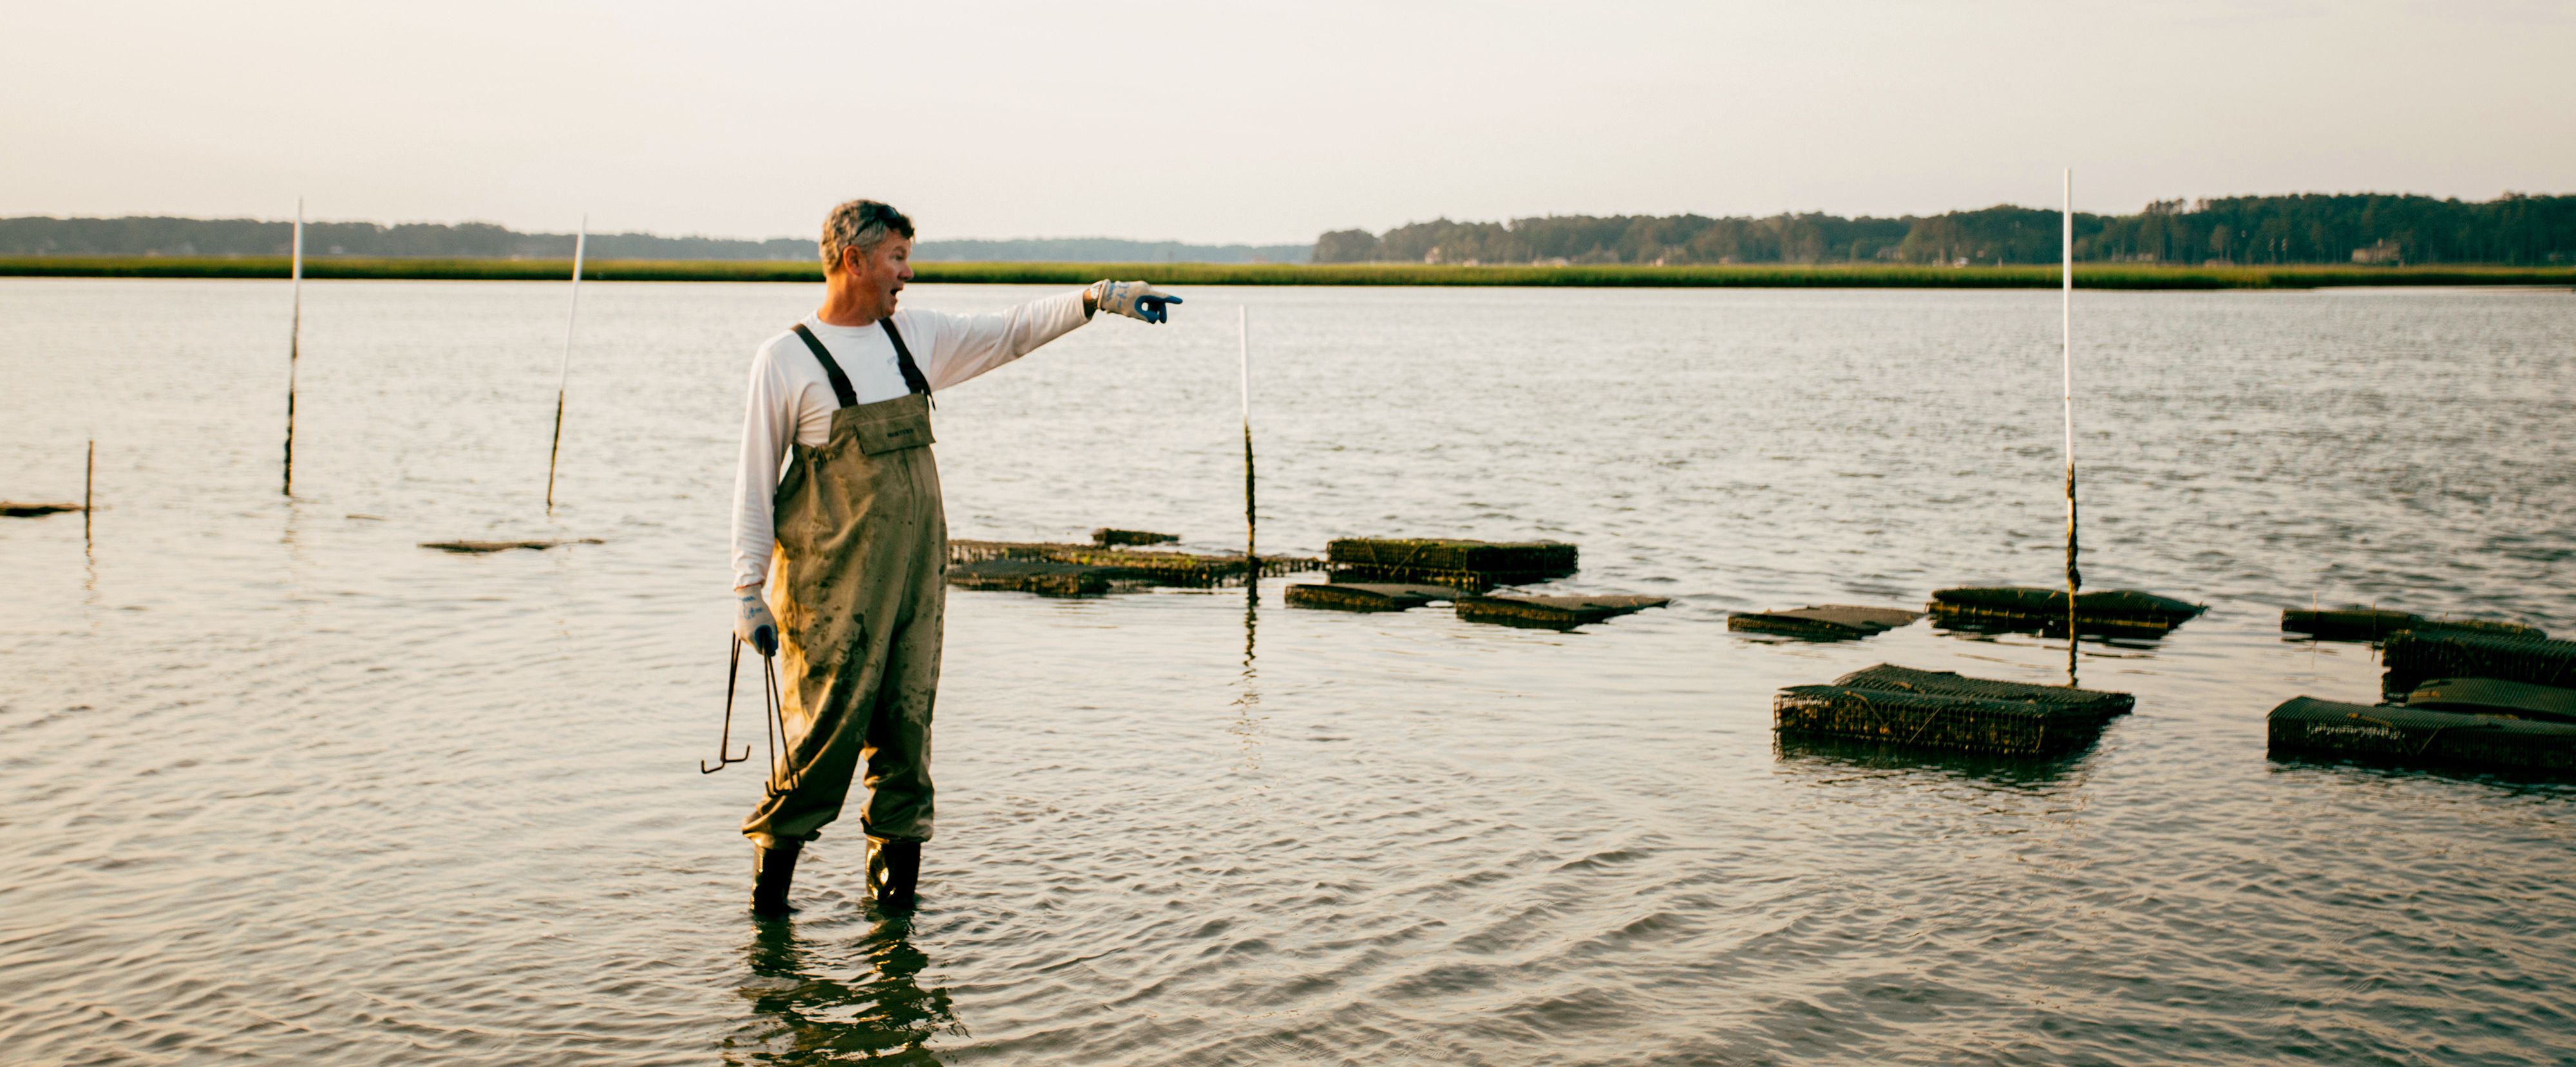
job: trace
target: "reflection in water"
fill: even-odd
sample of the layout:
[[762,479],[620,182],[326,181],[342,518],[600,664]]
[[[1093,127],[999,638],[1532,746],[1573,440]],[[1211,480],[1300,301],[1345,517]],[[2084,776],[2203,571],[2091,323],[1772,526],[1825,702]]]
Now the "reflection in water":
[[2015,790],[2044,789],[2066,784],[2082,784],[2082,774],[2097,746],[2049,758],[2017,757],[1922,749],[1862,740],[1775,734],[1775,751],[1782,768],[1833,779],[1849,776],[1843,772],[1864,772],[1858,777],[1876,779],[1897,776],[1920,776],[1963,781]]
[[1258,672],[1255,664],[1259,599],[1258,578],[1256,574],[1247,581],[1244,621],[1245,646],[1239,678],[1242,690],[1231,703],[1238,715],[1229,728],[1238,738],[1242,760],[1237,769],[1239,773],[1258,772],[1261,725],[1267,717],[1259,714],[1260,695],[1256,687]]
[[2394,766],[2327,757],[2285,753],[2267,756],[2267,770],[2274,776],[2304,776],[2356,789],[2367,796],[2391,795],[2424,783],[2453,783],[2474,786],[2485,792],[2478,800],[2507,800],[2576,801],[2576,775],[2537,769],[2518,770],[2508,773],[2453,766]]
[[[2276,611],[2305,598],[2576,625],[2576,493],[2566,492],[2567,294],[2100,294],[2101,415],[2099,582],[2182,592],[2215,606],[2143,657],[2086,636],[2082,681],[2140,702],[2073,766],[1766,752],[1773,692],[1883,662],[2036,682],[2062,679],[2062,638],[1939,636],[1917,625],[1848,645],[1732,643],[1725,610],[1861,599],[1897,603],[1959,580],[2041,575],[2060,552],[2055,381],[2022,381],[2034,333],[2056,341],[2053,293],[1278,288],[1275,367],[1274,548],[1362,532],[1567,539],[1585,552],[1565,591],[1672,593],[1673,612],[1565,642],[1433,616],[1278,612],[1263,659],[1246,591],[1112,597],[1072,607],[1009,593],[950,598],[942,775],[974,889],[885,934],[827,864],[794,925],[753,941],[733,821],[751,770],[697,777],[720,705],[721,548],[747,333],[810,311],[794,285],[603,285],[596,341],[622,355],[575,391],[597,402],[565,434],[616,465],[573,465],[559,528],[608,544],[467,558],[417,548],[423,537],[541,529],[542,449],[563,283],[323,283],[292,553],[277,490],[270,283],[0,278],[0,470],[27,473],[96,420],[129,434],[98,488],[97,604],[84,606],[74,520],[0,521],[0,727],[12,740],[0,777],[0,1062],[651,1063],[831,1061],[1389,1063],[2259,1060],[2576,1063],[2563,991],[2576,985],[2576,794],[2264,760],[2263,711],[2293,694],[2370,702],[2382,678],[2367,646],[2281,644]],[[956,535],[1005,539],[1138,517],[1179,530],[1230,531],[1243,505],[1218,407],[1217,322],[1094,330],[960,391],[942,435]],[[924,287],[922,302],[969,313],[1016,305],[1020,286]],[[755,734],[761,671],[748,662],[736,724]]]
[[[1948,636],[1973,637],[2015,634],[2036,636],[2052,642],[2064,639],[2068,627],[2061,621],[2021,621],[1975,618],[1943,618],[1935,616],[1930,625],[1934,631]],[[2080,637],[2085,642],[2132,648],[2153,648],[2172,633],[2171,627],[2126,626],[2088,622],[2079,629]]]
[[96,601],[96,562],[93,523],[96,508],[94,488],[95,454],[95,437],[89,443],[83,497],[82,530],[85,574],[83,588],[88,595],[86,602],[94,605]]
[[1246,594],[1245,632],[1246,638],[1242,677],[1248,682],[1254,677],[1254,662],[1256,654],[1257,619],[1259,602],[1258,575],[1254,574],[1246,580]]
[[[2066,686],[2080,688],[2078,657],[2101,659],[2150,659],[2161,646],[2162,633],[2152,637],[2097,632],[2089,628],[2080,633],[2080,641],[2067,641]],[[2005,637],[2024,635],[2034,636],[2043,641],[2065,640],[2067,627],[2014,627],[1935,620],[1933,632],[1944,637],[1973,641],[2003,643]]]
[[724,1045],[726,1063],[788,1064],[854,1063],[937,1064],[927,1044],[940,1035],[968,1037],[945,987],[922,988],[918,978],[930,961],[911,941],[909,919],[898,917],[878,919],[858,941],[842,947],[798,937],[793,922],[757,922],[745,956],[750,976],[738,989],[753,1014]]
[[284,509],[279,538],[285,549],[285,592],[296,632],[301,632],[310,627],[313,599],[305,594],[307,576],[312,564],[304,529],[304,509],[301,501],[290,494],[280,498]]

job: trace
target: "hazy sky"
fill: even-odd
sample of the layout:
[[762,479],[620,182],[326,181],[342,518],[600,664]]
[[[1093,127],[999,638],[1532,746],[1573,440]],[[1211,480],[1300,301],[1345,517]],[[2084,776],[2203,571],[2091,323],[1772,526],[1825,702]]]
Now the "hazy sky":
[[287,216],[301,192],[314,218],[494,222],[564,231],[587,209],[596,229],[741,236],[809,235],[829,203],[861,194],[897,203],[933,238],[1102,235],[1211,242],[1298,242],[1326,229],[1561,213],[1921,213],[2007,202],[2054,205],[2060,165],[2075,166],[2080,207],[2129,212],[2156,198],[2300,191],[2407,191],[2485,200],[2502,191],[2576,192],[2576,3],[2137,0],[2121,3],[1010,3],[240,3],[5,0],[0,88],[0,214]]

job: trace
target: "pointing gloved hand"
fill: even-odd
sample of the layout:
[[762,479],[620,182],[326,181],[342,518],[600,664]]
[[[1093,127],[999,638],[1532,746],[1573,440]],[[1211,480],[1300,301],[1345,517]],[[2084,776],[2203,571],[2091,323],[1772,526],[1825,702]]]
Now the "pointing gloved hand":
[[763,597],[764,585],[753,585],[737,589],[738,603],[733,630],[738,638],[750,644],[764,656],[775,654],[777,647],[778,624]]
[[1086,294],[1100,311],[1116,313],[1150,323],[1167,322],[1167,305],[1178,305],[1184,301],[1142,281],[1119,282],[1104,279],[1087,287]]

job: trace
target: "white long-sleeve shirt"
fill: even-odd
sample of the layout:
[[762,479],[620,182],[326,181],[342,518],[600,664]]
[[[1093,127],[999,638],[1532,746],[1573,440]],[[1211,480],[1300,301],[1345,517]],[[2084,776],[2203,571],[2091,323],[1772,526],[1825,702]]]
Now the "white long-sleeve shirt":
[[[827,442],[839,401],[821,364],[791,329],[761,343],[752,361],[733,509],[732,560],[735,587],[765,582],[775,541],[773,499],[791,442],[817,447]],[[957,315],[933,311],[899,310],[891,316],[933,392],[957,385],[1024,355],[1086,322],[1080,290],[1023,304],[1001,314]],[[875,322],[862,327],[832,326],[809,314],[802,323],[823,343],[848,378],[859,405],[892,399],[908,393],[892,344]]]

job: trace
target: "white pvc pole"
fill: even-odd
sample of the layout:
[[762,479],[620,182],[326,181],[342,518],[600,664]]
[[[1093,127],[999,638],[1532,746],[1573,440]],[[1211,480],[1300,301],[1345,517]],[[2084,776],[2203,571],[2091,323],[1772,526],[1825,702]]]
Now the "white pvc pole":
[[1257,554],[1257,515],[1255,492],[1254,454],[1249,416],[1249,347],[1248,306],[1239,306],[1239,350],[1240,408],[1243,428],[1246,519],[1247,523],[1247,583],[1257,581],[1259,570]]
[[559,453],[570,357],[573,349],[574,329],[577,318],[578,288],[581,278],[586,247],[586,213],[582,216],[577,234],[566,335],[559,374],[558,400],[549,459],[546,505],[550,513],[552,507],[557,458]]
[[2064,423],[2065,483],[2067,515],[2066,579],[2069,596],[2069,685],[2075,684],[2076,653],[2076,598],[2079,587],[2077,488],[2073,428],[2071,307],[2073,284],[2073,221],[2070,167],[2064,173],[2062,222],[2061,275],[2062,371]]
[[296,390],[296,374],[300,352],[300,295],[304,226],[304,200],[299,195],[291,248],[291,315],[290,338],[290,380],[286,406],[286,426],[281,494],[291,496]]

